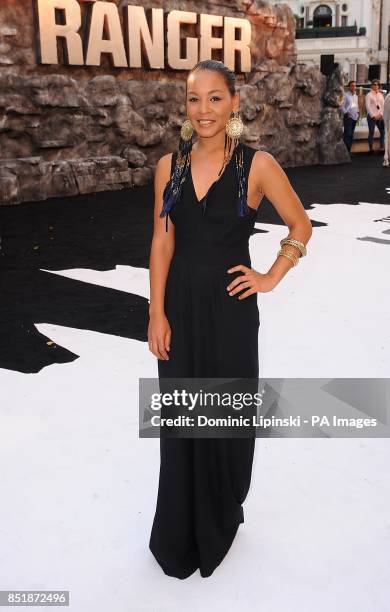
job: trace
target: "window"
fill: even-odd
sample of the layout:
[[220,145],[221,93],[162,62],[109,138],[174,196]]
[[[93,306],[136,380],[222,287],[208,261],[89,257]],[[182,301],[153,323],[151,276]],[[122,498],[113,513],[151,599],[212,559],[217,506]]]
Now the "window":
[[313,27],[332,27],[332,12],[331,8],[327,5],[320,5],[316,7],[313,13]]

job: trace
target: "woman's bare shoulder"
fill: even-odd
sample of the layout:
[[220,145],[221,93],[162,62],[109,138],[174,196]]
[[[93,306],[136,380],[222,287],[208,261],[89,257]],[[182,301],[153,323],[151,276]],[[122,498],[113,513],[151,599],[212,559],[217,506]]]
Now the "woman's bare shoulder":
[[163,170],[170,166],[171,164],[173,153],[171,152],[163,155],[159,158],[157,164],[156,168],[158,167]]
[[263,190],[264,179],[267,178],[267,179],[272,177],[275,178],[279,175],[280,169],[280,165],[272,154],[264,150],[257,150],[253,156],[252,164],[254,168],[254,173],[259,190]]
[[169,180],[171,173],[171,168],[173,152],[170,153],[167,153],[161,156],[158,161],[156,167],[155,172],[156,180],[161,180],[162,182],[166,182]]
[[253,160],[255,164],[261,166],[259,165],[268,166],[274,164],[276,161],[275,157],[270,153],[268,151],[262,150],[256,150],[255,154],[254,155]]
[[283,169],[279,163],[274,156],[270,153],[264,150],[258,150],[255,154],[253,158],[253,164],[255,167],[256,174],[260,179],[261,177],[269,179],[280,177],[280,173],[284,173]]

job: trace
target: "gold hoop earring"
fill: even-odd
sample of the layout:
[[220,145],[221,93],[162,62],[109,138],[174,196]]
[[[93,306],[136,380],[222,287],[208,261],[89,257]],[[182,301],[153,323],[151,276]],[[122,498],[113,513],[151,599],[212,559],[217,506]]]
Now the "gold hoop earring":
[[228,138],[234,139],[238,139],[242,134],[244,130],[244,125],[240,116],[239,111],[233,111],[233,117],[230,118],[226,124],[225,129]]
[[244,128],[244,125],[239,114],[239,111],[232,111],[232,116],[227,122],[225,126],[225,136],[224,159],[224,165],[226,165],[230,159],[232,153],[236,148],[239,142],[239,138],[243,132]]
[[192,138],[194,129],[193,128],[191,121],[187,118],[183,123],[181,127],[180,135],[181,137],[184,141],[188,141]]

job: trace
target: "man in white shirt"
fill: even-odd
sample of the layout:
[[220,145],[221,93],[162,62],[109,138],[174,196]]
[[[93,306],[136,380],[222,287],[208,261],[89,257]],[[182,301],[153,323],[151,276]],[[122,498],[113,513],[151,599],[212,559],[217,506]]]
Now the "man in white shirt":
[[348,84],[348,90],[344,95],[343,103],[340,110],[343,115],[344,129],[343,140],[349,152],[351,151],[352,143],[356,124],[359,118],[359,114],[358,97],[356,93],[356,81],[352,80]]
[[383,116],[384,108],[384,97],[380,90],[380,80],[374,79],[371,84],[371,91],[366,96],[366,103],[367,119],[369,131],[368,141],[369,145],[370,153],[374,153],[373,143],[375,128],[376,125],[380,133],[380,151],[384,152],[384,142],[385,132]]

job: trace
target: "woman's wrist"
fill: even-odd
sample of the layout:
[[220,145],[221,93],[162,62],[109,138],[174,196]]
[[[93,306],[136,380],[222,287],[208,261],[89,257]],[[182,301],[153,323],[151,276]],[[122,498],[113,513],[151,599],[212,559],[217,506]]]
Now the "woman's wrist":
[[165,312],[164,313],[164,308],[161,306],[157,306],[149,304],[149,316],[164,316]]
[[279,275],[274,272],[270,271],[268,271],[265,275],[269,280],[273,286],[273,289],[279,283],[281,279]]
[[294,266],[291,261],[291,260],[284,257],[281,257],[276,260],[276,269],[270,269],[266,274],[270,281],[274,289]]

